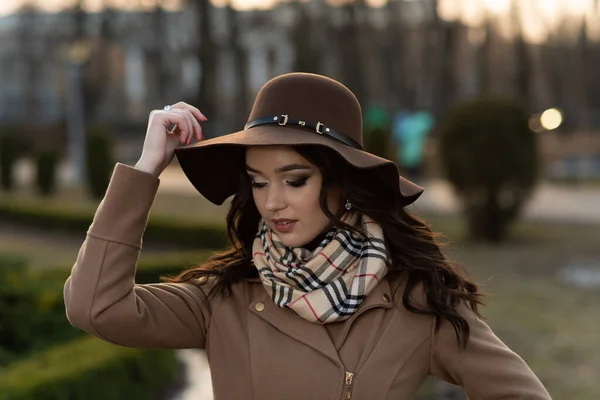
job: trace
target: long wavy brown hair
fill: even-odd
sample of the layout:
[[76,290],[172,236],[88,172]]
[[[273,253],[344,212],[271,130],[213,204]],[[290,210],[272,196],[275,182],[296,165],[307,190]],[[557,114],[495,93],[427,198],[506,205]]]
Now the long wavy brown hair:
[[[323,146],[298,145],[292,147],[303,157],[319,169],[323,177],[323,184],[320,194],[320,208],[330,220],[333,226],[352,230],[366,237],[365,233],[345,224],[327,208],[327,194],[330,189],[337,186],[342,188],[345,199],[350,201],[354,209],[369,216],[382,226],[389,254],[389,278],[405,279],[406,283],[402,299],[404,307],[413,313],[431,315],[435,317],[437,331],[443,318],[447,319],[453,326],[460,346],[465,347],[469,339],[470,330],[467,321],[456,311],[459,304],[465,304],[480,317],[478,310],[482,296],[476,284],[468,279],[454,263],[450,262],[441,250],[440,234],[433,232],[429,225],[406,209],[404,199],[372,171],[354,168],[335,152]],[[189,269],[174,277],[162,277],[167,282],[191,282],[203,276],[215,276],[216,280],[210,295],[221,294],[228,297],[233,284],[258,277],[257,269],[252,265],[252,245],[257,233],[260,215],[253,201],[251,182],[245,168],[245,157],[240,157],[239,164],[239,192],[233,197],[226,221],[231,247],[224,251],[214,253],[206,263]],[[422,288],[427,305],[419,306],[411,295],[416,288]]]

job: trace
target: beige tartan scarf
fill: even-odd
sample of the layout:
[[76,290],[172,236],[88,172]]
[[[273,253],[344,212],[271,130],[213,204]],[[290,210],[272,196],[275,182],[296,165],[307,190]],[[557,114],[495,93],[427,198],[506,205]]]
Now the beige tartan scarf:
[[353,314],[367,295],[371,292],[387,273],[386,259],[387,254],[381,227],[370,218],[357,212],[346,212],[341,220],[353,226],[360,226],[367,231],[371,240],[367,240],[347,230],[337,229],[330,231],[313,252],[303,248],[292,248],[284,246],[265,221],[261,220],[258,232],[253,244],[253,260],[265,288],[279,307],[291,309],[308,321],[322,324],[346,320]]

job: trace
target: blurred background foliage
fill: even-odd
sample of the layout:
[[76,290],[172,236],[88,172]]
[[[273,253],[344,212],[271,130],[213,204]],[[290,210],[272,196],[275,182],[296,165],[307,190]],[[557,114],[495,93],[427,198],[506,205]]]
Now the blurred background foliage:
[[[363,105],[364,148],[397,163],[403,175],[425,186],[425,194],[412,209],[448,238],[447,256],[464,266],[489,296],[484,313],[496,334],[527,361],[556,399],[600,399],[600,333],[596,323],[600,308],[600,251],[597,235],[600,224],[600,49],[600,2],[593,0],[405,0],[307,1],[235,0],[82,0],[46,1],[26,0],[0,3],[0,345],[0,399],[211,399],[206,364],[190,363],[183,352],[126,349],[101,342],[71,327],[63,314],[62,288],[117,161],[132,165],[140,155],[149,111],[183,100],[200,108],[209,120],[203,127],[207,138],[242,129],[257,91],[268,79],[291,70],[326,74],[348,85]],[[209,253],[226,245],[224,222],[228,204],[218,208],[202,199],[181,173],[176,161],[164,172],[146,233],[136,282],[149,283],[207,259]],[[417,399],[465,398],[460,390],[430,378]],[[201,385],[185,381],[190,372]],[[202,351],[190,357],[205,360]]]

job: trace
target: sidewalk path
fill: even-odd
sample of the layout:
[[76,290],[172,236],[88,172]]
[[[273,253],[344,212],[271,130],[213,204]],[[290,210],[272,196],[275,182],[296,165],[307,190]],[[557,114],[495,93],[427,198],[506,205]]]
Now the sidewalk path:
[[195,349],[177,350],[178,359],[185,365],[186,383],[185,388],[179,393],[173,396],[170,400],[212,400],[213,398],[211,378],[210,371],[208,367],[208,361],[204,351]]

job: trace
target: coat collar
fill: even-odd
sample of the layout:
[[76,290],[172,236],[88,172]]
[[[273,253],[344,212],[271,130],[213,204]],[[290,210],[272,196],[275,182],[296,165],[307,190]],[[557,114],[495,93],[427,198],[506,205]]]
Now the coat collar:
[[[249,303],[249,310],[253,313],[285,334],[299,341],[321,353],[340,366],[343,367],[334,343],[332,342],[326,329],[322,324],[312,323],[301,318],[291,310],[278,307],[272,300],[260,282],[260,287],[253,287],[255,294]],[[389,282],[384,278],[364,300],[356,311],[347,321],[340,339],[344,340],[354,320],[368,310],[379,307],[388,309],[394,307]]]

